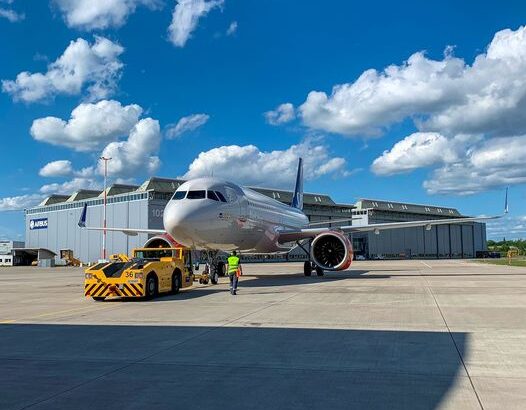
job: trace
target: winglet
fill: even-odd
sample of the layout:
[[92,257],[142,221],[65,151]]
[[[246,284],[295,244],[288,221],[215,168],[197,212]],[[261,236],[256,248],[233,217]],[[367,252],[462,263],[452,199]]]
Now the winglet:
[[293,207],[302,210],[303,208],[303,159],[299,157],[297,174],[295,187],[294,194],[291,205]]
[[85,203],[81,213],[80,220],[79,218],[78,225],[79,227],[84,228],[86,227],[86,223],[87,207],[87,203]]
[[508,191],[509,187],[506,187],[505,200],[505,204],[504,213],[507,214],[508,214],[509,210],[508,205]]

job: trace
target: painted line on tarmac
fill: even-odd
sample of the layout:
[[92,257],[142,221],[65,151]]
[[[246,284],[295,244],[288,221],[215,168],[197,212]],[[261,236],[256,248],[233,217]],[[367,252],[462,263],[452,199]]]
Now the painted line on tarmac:
[[93,308],[93,306],[87,306],[87,307],[71,309],[51,312],[46,313],[18,319],[9,320],[1,321],[0,324],[4,324],[15,323],[17,322],[31,320],[48,316],[59,315],[66,313],[76,312],[83,311],[90,309],[91,312],[94,312],[104,310],[111,308],[116,308],[119,306],[106,306],[97,308]]
[[420,261],[420,263],[424,265],[430,269],[433,269],[431,265],[427,264],[426,262]]

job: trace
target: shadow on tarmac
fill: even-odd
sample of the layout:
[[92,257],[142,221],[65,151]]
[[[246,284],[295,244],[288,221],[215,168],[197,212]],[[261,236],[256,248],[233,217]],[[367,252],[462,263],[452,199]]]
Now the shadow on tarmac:
[[292,409],[433,409],[439,406],[451,389],[464,373],[459,354],[466,356],[467,334],[453,332],[454,344],[451,334],[440,332],[276,328],[82,325],[10,324],[0,326],[0,409],[16,409],[33,405],[37,409],[95,409],[109,406],[127,409]]

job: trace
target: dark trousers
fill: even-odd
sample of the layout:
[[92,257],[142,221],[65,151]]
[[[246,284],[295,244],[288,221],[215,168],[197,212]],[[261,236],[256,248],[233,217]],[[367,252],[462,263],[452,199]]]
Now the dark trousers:
[[229,274],[230,282],[230,286],[231,290],[237,290],[238,280],[237,274],[235,273],[231,273],[233,274]]

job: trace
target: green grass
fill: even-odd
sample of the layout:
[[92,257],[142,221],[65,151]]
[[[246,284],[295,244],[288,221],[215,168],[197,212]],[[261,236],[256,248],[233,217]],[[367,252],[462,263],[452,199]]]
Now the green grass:
[[513,266],[526,267],[526,258],[522,257],[514,258],[513,257],[510,264],[507,257],[502,257],[504,258],[496,259],[477,259],[476,262],[497,265],[508,265]]

